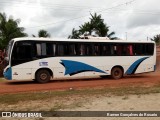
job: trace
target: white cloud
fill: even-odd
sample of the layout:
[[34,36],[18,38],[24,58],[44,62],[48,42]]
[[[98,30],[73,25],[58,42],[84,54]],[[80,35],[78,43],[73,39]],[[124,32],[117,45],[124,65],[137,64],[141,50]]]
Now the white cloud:
[[[102,14],[102,17],[107,25],[110,26],[110,31],[116,31],[116,36],[125,39],[126,31],[128,35],[128,39],[146,39],[148,35],[148,37],[152,37],[156,34],[159,34],[160,28],[160,20],[159,16],[160,12],[159,5],[160,2],[157,0],[143,0],[139,1],[137,0],[132,3],[119,6],[117,6],[123,3],[130,1],[130,0],[91,0],[57,0],[59,1],[53,0],[44,0],[46,1],[40,0],[18,0],[14,1],[10,0],[0,0],[0,4],[1,6],[0,10],[8,15],[12,15],[15,19],[20,18],[21,22],[20,26],[26,27],[26,31],[29,35],[33,34],[37,34],[39,29],[43,29],[47,30],[51,33],[53,37],[68,37],[69,34],[71,34],[72,28],[76,28],[85,22],[89,20],[89,14],[102,10],[106,9],[105,11],[99,13],[97,14]],[[111,9],[107,9],[115,6],[117,7]],[[78,17],[80,19],[73,19]]]

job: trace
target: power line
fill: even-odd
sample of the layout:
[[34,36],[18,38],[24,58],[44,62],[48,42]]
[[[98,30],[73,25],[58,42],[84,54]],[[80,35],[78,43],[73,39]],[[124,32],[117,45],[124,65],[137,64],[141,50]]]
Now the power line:
[[[24,4],[23,3],[23,7],[30,8],[35,8],[48,9],[54,9],[58,10],[56,9],[60,10],[58,9],[63,10],[75,11],[79,11],[83,9],[83,10],[96,9],[94,8],[76,8],[62,7],[57,7],[59,6],[55,7],[51,7],[41,6],[34,6],[30,5],[32,6]],[[21,7],[21,5],[19,4],[14,4],[12,7],[14,6],[19,7]],[[0,4],[4,4],[5,3],[0,3]]]
[[[107,12],[118,12],[123,11],[127,13],[128,14],[142,14],[155,15],[159,15],[160,13],[160,11],[152,11],[154,10],[150,11],[142,10],[135,9],[131,9],[131,11],[125,11],[128,9],[115,9],[117,10],[109,11]],[[106,11],[105,13],[107,13]]]
[[[31,7],[38,7],[45,8],[56,9],[54,8],[52,7],[59,7],[57,9],[79,9],[77,10],[82,9],[101,9],[99,7],[91,6],[84,6],[70,5],[56,4],[43,3],[39,3],[44,6],[33,6],[34,3],[36,3],[35,1],[33,4],[33,2],[27,3],[23,2],[19,2],[15,1],[17,2],[13,1],[15,2],[12,1],[13,5],[20,6],[21,6],[22,3],[23,5],[24,7],[24,5],[28,7],[28,6]],[[0,1],[0,4],[11,4],[11,2],[7,1]]]
[[[28,27],[27,29],[31,29],[45,26],[56,24],[58,23],[71,21],[77,19],[83,18],[86,17],[90,16],[88,15],[84,15],[86,16],[82,16],[70,19],[66,20],[59,21],[46,24],[32,27]],[[137,0],[131,0],[131,1],[119,4],[115,6],[104,9],[98,11],[95,13],[99,13],[109,10],[122,6],[129,4],[130,4],[135,1]]]

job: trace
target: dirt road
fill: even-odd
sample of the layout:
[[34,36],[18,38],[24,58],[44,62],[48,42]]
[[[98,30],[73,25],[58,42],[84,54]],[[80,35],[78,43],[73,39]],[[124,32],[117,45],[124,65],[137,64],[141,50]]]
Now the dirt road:
[[75,89],[79,89],[95,87],[110,87],[129,86],[151,86],[158,84],[160,84],[160,67],[159,60],[160,62],[160,57],[157,57],[157,71],[152,73],[141,74],[129,76],[125,76],[125,77],[119,80],[114,80],[108,77],[109,78],[98,78],[86,79],[68,80],[54,80],[46,84],[40,84],[36,83],[33,81],[15,81],[9,82],[11,81],[1,82],[0,85],[0,94],[9,93],[25,92],[32,91],[36,91],[55,90],[60,90]]
[[148,86],[146,87],[158,84],[160,84],[160,72],[156,72],[154,73],[142,74],[131,76],[126,76],[122,79],[118,80],[114,80],[110,78],[101,78],[95,79],[97,78],[91,79],[87,79],[79,80],[81,79],[75,80],[60,80],[52,81],[46,84],[40,84],[30,81],[20,81],[8,82],[8,81],[0,83],[0,94],[7,93],[28,92],[26,91],[36,91],[55,90],[66,90],[71,88],[76,89],[88,88],[93,87],[110,87],[129,86]]

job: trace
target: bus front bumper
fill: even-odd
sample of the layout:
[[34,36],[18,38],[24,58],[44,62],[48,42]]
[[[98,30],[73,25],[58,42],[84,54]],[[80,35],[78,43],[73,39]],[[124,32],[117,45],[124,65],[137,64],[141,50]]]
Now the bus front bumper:
[[12,80],[12,71],[11,67],[7,68],[6,68],[3,73],[3,74],[5,78],[5,79]]

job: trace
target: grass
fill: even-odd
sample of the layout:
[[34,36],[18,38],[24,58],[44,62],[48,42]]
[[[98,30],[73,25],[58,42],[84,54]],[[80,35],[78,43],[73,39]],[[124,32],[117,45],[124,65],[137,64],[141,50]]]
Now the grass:
[[56,103],[55,106],[50,109],[50,111],[55,111],[66,107],[64,104],[60,103]]
[[[66,97],[79,96],[84,97],[82,96],[105,95],[111,95],[122,96],[126,96],[130,94],[138,95],[145,94],[156,93],[160,93],[160,84],[150,87],[132,87],[134,86],[129,87],[111,88],[92,89],[75,90],[59,91],[55,91],[37,92],[22,93],[12,94],[6,94],[0,95],[0,103],[3,104],[15,104],[21,101],[29,101],[40,100],[44,100],[57,97],[61,98]],[[64,105],[59,105],[55,108],[53,108],[53,110],[56,109]],[[126,99],[128,98],[123,98]]]
[[2,76],[0,79],[0,82],[4,82],[5,80]]

